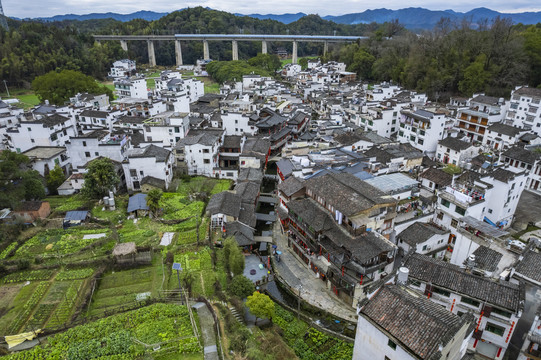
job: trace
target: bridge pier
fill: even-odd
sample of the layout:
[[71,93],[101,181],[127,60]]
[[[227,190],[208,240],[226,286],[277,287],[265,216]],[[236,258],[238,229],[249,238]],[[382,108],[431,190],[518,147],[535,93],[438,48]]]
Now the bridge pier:
[[181,44],[180,40],[175,40],[175,49],[176,61],[176,65],[179,66],[183,65],[183,61],[182,54]]
[[262,43],[262,54],[267,54],[267,41],[263,40]]
[[292,59],[292,64],[297,64],[298,61],[297,56],[297,41],[293,41]]
[[151,40],[147,40],[148,50],[148,52],[149,66],[154,67],[156,66],[156,60],[154,48],[154,42]]
[[326,41],[325,40],[324,45],[323,55],[326,55],[328,51],[328,42]]
[[210,60],[209,51],[209,47],[208,42],[207,40],[203,40],[203,56],[204,60]]
[[127,42],[126,40],[120,40],[120,44],[122,49],[127,52],[128,51],[128,47]]
[[238,42],[236,40],[232,40],[232,60],[234,61],[238,60]]

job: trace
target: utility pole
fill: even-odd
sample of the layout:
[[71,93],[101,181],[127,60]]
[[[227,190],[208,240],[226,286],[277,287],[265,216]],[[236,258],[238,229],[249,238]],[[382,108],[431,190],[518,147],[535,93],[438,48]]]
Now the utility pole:
[[[6,90],[8,98],[9,96],[10,98],[10,95],[7,84],[6,80],[3,80]],[[1,3],[0,5],[0,11],[1,9]],[[1,14],[0,16],[2,16]]]

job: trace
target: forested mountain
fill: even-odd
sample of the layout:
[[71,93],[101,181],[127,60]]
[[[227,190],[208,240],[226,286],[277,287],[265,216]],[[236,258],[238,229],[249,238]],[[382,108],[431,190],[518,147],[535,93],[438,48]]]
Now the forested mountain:
[[[56,69],[78,70],[98,78],[104,78],[113,60],[127,56],[142,64],[148,62],[145,43],[130,41],[127,55],[117,42],[104,42],[100,45],[94,42],[90,34],[139,34],[209,33],[326,34],[369,36],[369,40],[349,45],[331,45],[327,58],[346,62],[349,69],[358,73],[361,79],[372,81],[392,80],[412,89],[424,90],[433,98],[445,98],[452,94],[470,94],[474,91],[483,91],[495,95],[505,95],[513,86],[526,83],[532,86],[541,85],[541,25],[512,25],[511,21],[498,19],[483,24],[475,31],[468,21],[458,23],[441,19],[432,30],[417,34],[412,33],[396,22],[349,25],[333,23],[312,14],[287,25],[274,20],[262,20],[198,7],[171,13],[155,21],[135,20],[124,22],[108,19],[77,21],[47,22],[17,21],[10,19],[10,32],[0,31],[0,75],[13,85],[31,81],[34,77]],[[157,63],[163,65],[175,65],[174,43],[170,41],[155,43]],[[203,53],[201,41],[182,42],[184,63],[194,63]],[[215,41],[209,43],[211,57],[216,60],[231,60],[231,43]],[[243,59],[254,57],[262,50],[260,42],[239,42],[239,56]],[[322,55],[324,45],[315,43],[300,43],[299,56]],[[291,50],[291,43],[271,42],[269,52],[281,47]]]

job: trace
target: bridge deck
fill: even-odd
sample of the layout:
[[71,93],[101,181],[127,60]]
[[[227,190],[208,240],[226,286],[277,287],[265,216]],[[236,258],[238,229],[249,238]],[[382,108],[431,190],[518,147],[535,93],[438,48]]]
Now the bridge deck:
[[336,36],[314,35],[280,35],[258,34],[175,34],[173,35],[93,35],[96,40],[137,41],[163,41],[182,40],[186,41],[190,40],[199,41],[234,41],[286,41],[309,42],[351,42],[369,38],[365,36]]

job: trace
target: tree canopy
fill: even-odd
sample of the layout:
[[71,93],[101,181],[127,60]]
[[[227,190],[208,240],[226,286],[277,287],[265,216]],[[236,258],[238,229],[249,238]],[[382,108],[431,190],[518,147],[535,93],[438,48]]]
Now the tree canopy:
[[112,162],[109,158],[99,158],[90,162],[88,166],[87,172],[84,177],[84,183],[81,192],[85,197],[93,199],[99,199],[105,196],[119,184],[120,180],[115,170],[114,164]]
[[146,200],[149,209],[153,216],[157,216],[157,215],[159,211],[159,204],[163,193],[160,189],[152,189],[148,192]]
[[48,100],[54,104],[61,105],[71,97],[78,93],[86,92],[94,94],[107,94],[112,100],[113,96],[112,91],[108,88],[99,84],[90,76],[85,75],[79,71],[69,70],[64,70],[60,71],[52,71],[44,75],[36,77],[32,83],[32,87],[41,102]]
[[247,297],[246,304],[250,311],[256,318],[256,325],[257,323],[257,318],[266,318],[272,321],[272,318],[274,315],[275,304],[269,296],[261,293],[256,290],[252,295]]
[[57,164],[56,164],[53,170],[50,171],[46,176],[47,187],[49,191],[50,192],[54,194],[57,193],[57,190],[59,186],[63,183],[65,179],[65,175],[64,172],[61,167]]
[[38,172],[29,168],[30,161],[28,157],[8,150],[4,150],[0,154],[0,206],[15,208],[21,200],[41,200],[45,195],[43,180]]
[[231,293],[236,296],[242,299],[247,297],[255,291],[255,287],[252,281],[243,275],[236,275],[232,280],[228,288]]

